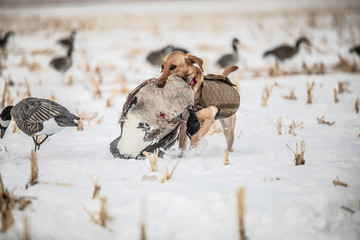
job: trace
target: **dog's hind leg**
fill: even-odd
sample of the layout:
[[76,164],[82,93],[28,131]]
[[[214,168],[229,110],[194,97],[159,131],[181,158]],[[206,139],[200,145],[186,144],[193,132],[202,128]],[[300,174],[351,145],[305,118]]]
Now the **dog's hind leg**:
[[233,115],[229,117],[224,119],[220,119],[220,120],[224,134],[226,139],[227,145],[227,151],[229,152],[233,152],[234,135],[234,131],[236,120],[236,114],[233,114]]

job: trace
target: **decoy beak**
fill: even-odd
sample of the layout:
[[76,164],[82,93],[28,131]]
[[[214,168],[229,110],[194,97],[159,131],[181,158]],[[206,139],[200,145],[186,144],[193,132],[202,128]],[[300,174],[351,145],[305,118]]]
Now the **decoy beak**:
[[1,128],[0,138],[2,139],[5,133],[7,128]]

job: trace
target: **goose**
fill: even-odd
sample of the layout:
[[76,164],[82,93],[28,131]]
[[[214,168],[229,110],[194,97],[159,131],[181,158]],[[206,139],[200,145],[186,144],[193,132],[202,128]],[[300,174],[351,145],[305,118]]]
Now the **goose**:
[[349,50],[350,53],[356,53],[359,57],[360,55],[360,45],[356,45],[351,48]]
[[[1,131],[2,137],[5,132],[9,124],[11,117],[13,118],[20,130],[32,138],[35,144],[35,151],[40,149],[41,144],[45,142],[48,137],[62,130],[66,127],[75,127],[79,125],[74,121],[80,119],[79,117],[69,112],[66,108],[59,104],[50,100],[30,97],[22,100],[14,106],[9,106],[4,109],[1,114]],[[39,135],[47,135],[41,142],[37,141]]]
[[[155,78],[147,80],[141,84],[131,92],[129,94],[123,106],[120,123],[121,131],[120,136],[110,143],[110,151],[114,157],[127,159],[131,158],[140,159],[144,158],[143,151],[152,152],[157,148],[168,149],[174,144],[179,137],[181,129],[187,124],[187,120],[191,120],[190,124],[196,126],[195,112],[190,110],[194,103],[194,94],[190,85],[183,79],[175,75],[170,75],[164,88],[158,88],[156,82]],[[190,129],[194,126],[188,126],[187,133],[192,135],[191,131],[196,131],[199,129]],[[159,157],[165,153],[161,150]],[[191,114],[193,115],[190,119]]]
[[58,40],[57,43],[63,46],[63,47],[67,47],[68,48],[72,45],[73,45],[77,31],[75,30],[73,30],[70,35],[69,37],[63,38]]
[[72,65],[72,58],[73,44],[70,44],[69,49],[68,47],[67,55],[63,57],[58,57],[51,60],[50,65],[51,66],[56,70],[62,73],[65,73]]
[[218,65],[222,68],[226,68],[230,66],[236,65],[237,61],[238,63],[239,56],[237,46],[239,44],[239,40],[236,38],[235,37],[232,41],[232,43],[233,53],[223,55],[217,62],[217,66]]
[[0,47],[3,51],[6,47],[8,42],[9,37],[14,35],[15,33],[13,31],[9,31],[2,37],[0,37]]
[[162,60],[165,56],[174,51],[180,51],[186,54],[189,52],[189,51],[183,48],[172,46],[174,45],[168,45],[158,50],[150,52],[147,56],[146,59],[151,65],[156,66],[160,66],[162,62]]
[[264,58],[270,55],[274,55],[275,56],[277,60],[283,61],[291,58],[298,53],[301,43],[306,43],[307,45],[311,45],[310,41],[305,37],[299,37],[301,38],[297,39],[295,46],[283,45],[275,48],[271,50],[265,52],[263,55]]

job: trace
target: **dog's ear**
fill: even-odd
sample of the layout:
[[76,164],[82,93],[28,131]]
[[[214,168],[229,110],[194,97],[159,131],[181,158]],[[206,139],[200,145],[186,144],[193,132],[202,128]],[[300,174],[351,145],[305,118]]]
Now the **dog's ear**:
[[188,54],[185,55],[185,60],[187,61],[191,61],[192,63],[196,63],[200,68],[203,73],[203,61],[202,59],[192,55]]

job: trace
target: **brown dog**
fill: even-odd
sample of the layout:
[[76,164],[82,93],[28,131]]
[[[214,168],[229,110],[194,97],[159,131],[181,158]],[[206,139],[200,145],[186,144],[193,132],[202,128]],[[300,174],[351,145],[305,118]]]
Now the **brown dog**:
[[[175,74],[190,79],[190,84],[194,92],[195,100],[200,98],[202,90],[201,85],[203,81],[203,69],[202,67],[203,63],[202,59],[192,55],[183,53],[179,51],[174,51],[166,56],[162,61],[161,70],[162,74],[157,81],[158,87],[164,87],[169,76]],[[201,124],[201,128],[191,138],[191,147],[193,148],[197,146],[200,139],[206,135],[215,122],[215,117],[219,109],[215,106],[209,106],[196,112],[196,115]],[[229,117],[220,120],[227,142],[227,150],[230,152],[234,151],[232,147],[234,140],[234,131],[236,119],[236,114],[234,114]],[[183,151],[186,147],[186,134],[181,134],[179,146]],[[222,75],[226,77],[232,72],[238,69],[235,65],[224,70]],[[195,62],[198,66],[194,66]]]

